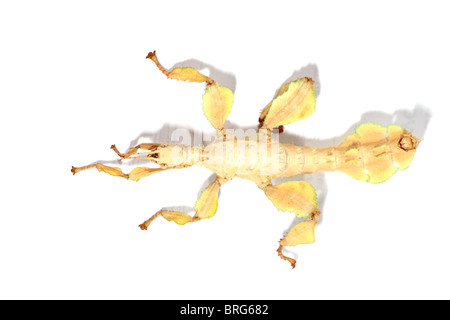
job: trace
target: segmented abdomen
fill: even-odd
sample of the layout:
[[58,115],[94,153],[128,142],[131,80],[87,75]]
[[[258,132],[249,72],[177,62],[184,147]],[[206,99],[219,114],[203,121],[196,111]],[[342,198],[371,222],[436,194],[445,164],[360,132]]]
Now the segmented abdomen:
[[408,167],[414,156],[419,140],[412,136],[408,131],[397,125],[392,125],[385,127],[371,123],[366,123],[357,127],[355,133],[346,137],[342,143],[335,147],[319,148],[302,147],[288,146],[288,150],[293,149],[288,154],[286,173],[282,175],[310,173],[325,171],[340,171],[356,179],[373,183],[379,183],[388,179],[399,169],[403,170]]

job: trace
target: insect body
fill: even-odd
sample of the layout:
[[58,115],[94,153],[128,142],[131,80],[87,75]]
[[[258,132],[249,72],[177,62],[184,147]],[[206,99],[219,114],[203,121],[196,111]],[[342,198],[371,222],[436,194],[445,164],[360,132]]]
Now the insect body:
[[302,220],[281,240],[277,251],[280,258],[288,260],[294,268],[296,260],[283,255],[282,247],[315,242],[314,231],[320,215],[317,205],[315,191],[311,184],[304,181],[292,181],[273,185],[270,179],[323,171],[340,171],[356,179],[373,183],[380,183],[390,178],[398,169],[403,170],[407,168],[414,157],[415,151],[420,141],[399,125],[392,125],[385,127],[372,123],[366,123],[357,127],[355,133],[350,135],[339,145],[325,148],[315,148],[279,143],[272,131],[285,125],[305,118],[311,115],[315,109],[314,81],[310,78],[301,78],[282,85],[275,98],[263,109],[259,118],[259,131],[253,136],[238,139],[224,128],[225,121],[231,109],[233,98],[232,91],[190,67],[178,68],[168,71],[161,66],[154,52],[147,55],[168,78],[193,82],[206,82],[206,88],[203,98],[203,110],[208,120],[217,130],[217,139],[212,143],[202,148],[193,146],[151,143],[142,143],[130,149],[125,153],[120,153],[114,145],[110,147],[123,159],[144,158],[159,165],[159,168],[138,167],[125,174],[120,168],[108,166],[98,163],[72,169],[73,174],[86,169],[94,168],[112,175],[136,181],[152,174],[166,170],[188,167],[194,165],[203,165],[216,173],[216,179],[202,192],[194,206],[195,212],[193,216],[182,212],[160,210],[139,226],[145,231],[155,218],[162,217],[181,225],[212,217],[216,213],[220,186],[236,176],[254,182],[266,195],[279,210],[292,212]]

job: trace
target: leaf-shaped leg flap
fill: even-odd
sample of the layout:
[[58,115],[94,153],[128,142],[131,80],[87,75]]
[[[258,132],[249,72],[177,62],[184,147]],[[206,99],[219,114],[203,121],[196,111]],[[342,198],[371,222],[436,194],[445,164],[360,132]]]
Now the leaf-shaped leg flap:
[[[268,112],[272,105],[273,100],[266,105],[266,106],[262,111],[259,118],[259,126],[262,127],[264,123],[264,121],[268,113]],[[287,82],[281,86],[274,99],[281,95],[282,94],[287,91],[291,82]]]
[[216,83],[208,84],[205,92],[203,96],[203,108],[205,115],[215,129],[222,130],[227,117],[231,110],[233,102],[233,93],[229,88],[221,86]]
[[304,221],[299,223],[293,227],[291,229],[286,237],[280,241],[280,245],[285,246],[295,246],[299,244],[309,244],[315,242],[315,235],[314,233],[317,222],[316,220],[310,220],[308,221]]
[[210,218],[214,216],[217,210],[218,204],[218,199],[220,184],[218,180],[217,180],[212,183],[204,190],[203,190],[194,207],[196,213],[194,217],[201,219]]
[[276,185],[269,185],[263,189],[268,197],[279,210],[293,212],[298,218],[311,218],[313,214],[317,209],[316,193],[313,186],[307,182],[303,181],[291,181]]
[[263,110],[259,120],[262,128],[272,129],[284,125],[309,117],[314,112],[315,108],[314,82],[311,78],[306,77],[284,84],[280,89],[278,94],[267,107]]

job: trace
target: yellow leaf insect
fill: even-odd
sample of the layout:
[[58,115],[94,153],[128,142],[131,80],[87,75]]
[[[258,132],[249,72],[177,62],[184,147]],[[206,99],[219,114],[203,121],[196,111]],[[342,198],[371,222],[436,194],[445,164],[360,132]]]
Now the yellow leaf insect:
[[86,169],[94,168],[112,175],[135,181],[161,171],[200,165],[212,170],[216,175],[216,179],[202,192],[194,206],[195,214],[192,216],[185,213],[167,210],[160,210],[139,226],[145,231],[156,217],[162,217],[179,225],[194,222],[213,217],[217,211],[219,190],[223,184],[235,177],[246,179],[255,183],[279,210],[292,212],[301,219],[279,243],[278,255],[295,267],[296,261],[283,254],[283,247],[313,243],[315,239],[314,231],[321,213],[318,208],[315,191],[312,185],[304,181],[290,181],[276,185],[272,185],[272,179],[310,173],[330,171],[340,171],[358,180],[374,183],[380,183],[390,178],[398,169],[404,170],[410,165],[420,140],[398,125],[381,126],[373,123],[365,123],[358,126],[355,133],[348,136],[339,145],[325,148],[313,148],[278,142],[272,131],[290,123],[309,117],[315,110],[314,82],[311,78],[305,77],[287,83],[282,86],[275,97],[263,110],[259,118],[259,129],[254,136],[237,138],[223,127],[231,108],[233,101],[233,92],[191,67],[179,68],[168,71],[160,64],[154,51],[147,55],[168,78],[192,82],[205,82],[206,88],[203,97],[203,111],[210,123],[217,131],[216,141],[202,147],[183,145],[152,143],[142,143],[130,149],[125,153],[120,153],[114,145],[110,147],[123,159],[146,159],[153,163],[157,164],[160,168],[140,167],[134,168],[130,173],[124,173],[119,167],[112,167],[97,163],[81,167],[71,167],[74,174]]

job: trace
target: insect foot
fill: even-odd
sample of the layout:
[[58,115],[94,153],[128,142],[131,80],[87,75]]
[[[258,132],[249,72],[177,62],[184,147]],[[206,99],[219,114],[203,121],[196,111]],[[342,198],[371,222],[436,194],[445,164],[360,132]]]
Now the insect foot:
[[162,211],[158,211],[160,212],[155,213],[151,218],[147,220],[143,223],[138,226],[142,229],[140,230],[147,230],[148,227],[153,220],[162,215]]
[[278,255],[281,259],[286,260],[290,263],[293,269],[296,267],[296,260],[292,258],[288,257],[285,256],[282,252],[283,245],[280,244],[278,249],[277,250]]

